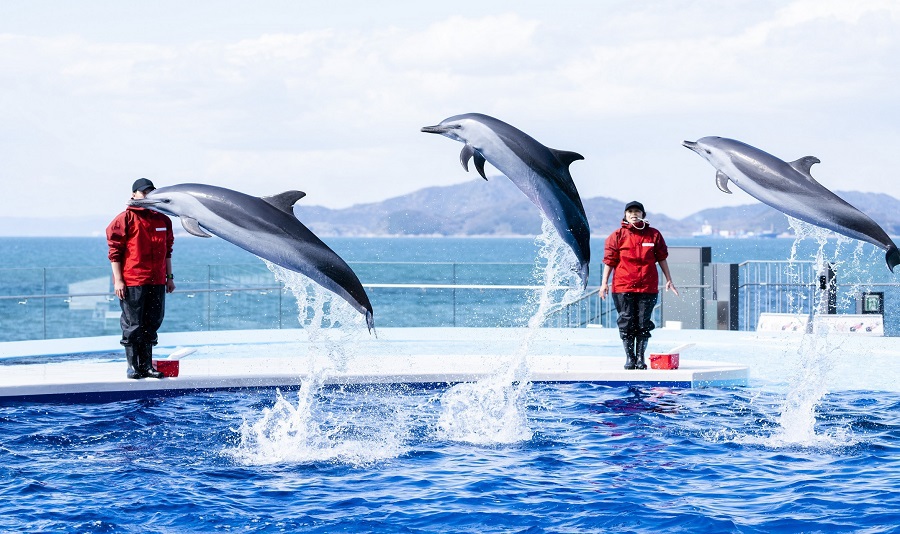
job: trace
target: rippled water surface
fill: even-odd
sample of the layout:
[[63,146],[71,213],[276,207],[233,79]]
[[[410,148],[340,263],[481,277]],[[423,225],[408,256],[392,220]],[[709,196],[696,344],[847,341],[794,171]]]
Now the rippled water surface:
[[[815,436],[806,443],[785,442],[778,422],[783,394],[756,389],[706,390],[612,388],[587,384],[561,385],[531,384],[525,402],[531,439],[508,444],[482,445],[446,440],[440,426],[442,388],[322,388],[305,400],[306,391],[221,393],[102,404],[20,404],[0,407],[0,526],[2,530],[84,532],[162,532],[403,531],[407,532],[606,531],[849,531],[888,532],[900,525],[900,396],[895,393],[843,391],[827,395],[818,408]],[[265,446],[248,437],[264,413],[283,427]],[[286,425],[283,411],[305,404],[305,422]]]

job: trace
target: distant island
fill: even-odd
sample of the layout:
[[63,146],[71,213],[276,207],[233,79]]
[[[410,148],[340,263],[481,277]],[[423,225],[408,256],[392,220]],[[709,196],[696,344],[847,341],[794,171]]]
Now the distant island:
[[[499,178],[486,181],[480,180],[455,185],[430,187],[382,201],[337,209],[306,205],[301,201],[295,208],[295,213],[312,231],[321,236],[532,236],[541,232],[541,216],[527,198],[508,180]],[[668,237],[717,236],[776,236],[792,232],[784,214],[760,203],[707,209],[680,219],[675,219],[658,212],[648,212],[648,219]],[[102,236],[110,217],[36,218],[0,217],[0,236],[15,237],[44,236]],[[843,198],[869,215],[891,235],[900,235],[900,201],[886,194],[854,192],[836,192]],[[626,202],[606,197],[583,198],[593,236],[606,236],[616,228],[617,222],[610,214],[620,212]]]

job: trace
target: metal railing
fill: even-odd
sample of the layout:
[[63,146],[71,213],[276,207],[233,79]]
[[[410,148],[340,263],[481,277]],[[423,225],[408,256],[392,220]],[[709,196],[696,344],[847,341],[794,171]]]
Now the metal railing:
[[[826,292],[822,279],[824,266],[818,266],[813,261],[747,261],[739,264],[740,330],[755,330],[760,313],[789,313],[801,315],[810,315],[819,307],[825,306]],[[879,289],[885,290],[885,310],[889,309],[887,302],[900,298],[900,282],[871,281],[869,272],[852,279],[848,273],[838,271],[833,282],[833,304],[835,313],[856,313],[857,301],[863,292]],[[885,321],[886,333],[895,335],[892,319],[886,312]]]
[[[583,294],[575,301],[550,311],[543,326],[554,327],[585,327],[589,325],[601,325],[607,327],[615,324],[616,312],[612,299],[600,299],[599,289],[592,289]],[[451,292],[452,319],[451,326],[457,326],[458,309],[457,294],[466,290],[489,291],[511,291],[531,292],[541,290],[543,286],[527,285],[454,284],[362,284],[367,290],[384,289],[393,289],[411,291],[447,290]],[[53,300],[68,304],[75,299],[100,297],[112,303],[117,299],[114,293],[86,293],[35,294],[0,296],[0,301],[14,301],[19,305],[28,305],[30,301],[39,301],[41,311],[42,337],[47,339],[48,302]],[[283,327],[285,314],[284,303],[287,290],[283,284],[247,287],[206,288],[183,290],[174,290],[172,297],[182,296],[191,299],[204,294],[219,294],[229,297],[236,293],[253,293],[264,295],[277,292],[279,297],[278,310],[278,329]],[[210,329],[213,322],[211,317],[212,307],[206,305],[206,330]],[[660,303],[655,308],[655,315],[659,315]],[[118,312],[109,311],[117,317]]]
[[[574,301],[550,312],[544,324],[546,326],[573,328],[592,326],[599,326],[605,328],[616,328],[618,315],[612,298],[601,299],[599,287],[586,292]],[[659,299],[653,310],[652,319],[657,326],[664,325],[665,316],[663,311],[666,298],[678,298],[667,294],[662,284],[659,288]],[[685,284],[678,287],[679,291],[686,290],[682,295],[691,290],[698,290],[702,300],[703,293],[711,289],[710,285]]]
[[609,299],[604,300],[600,298],[600,291],[598,287],[584,293],[574,301],[565,305],[559,306],[549,312],[543,326],[562,328],[585,327],[589,325],[602,325],[605,317],[609,312],[610,304]]
[[[364,285],[376,310],[376,324],[380,326],[520,326],[527,322],[535,291],[544,287],[517,281],[532,279],[532,264],[380,263],[354,263],[354,269],[373,281]],[[0,269],[0,341],[108,335],[119,333],[120,312],[117,299],[112,291],[108,268]],[[164,331],[215,330],[253,328],[279,328],[300,326],[308,310],[301,310],[292,291],[286,288],[261,264],[180,266],[178,289],[167,297]],[[413,279],[420,283],[391,283],[391,278]],[[474,280],[486,283],[465,283]]]
[[[211,302],[213,294],[226,299],[242,293],[260,300],[277,297],[277,303],[273,303],[274,313],[267,327],[284,328],[288,316],[296,312],[296,301],[290,291],[281,282],[257,286],[180,289],[171,294],[167,309],[172,310],[172,299],[190,300],[202,295],[207,300],[201,307],[205,319],[202,324],[194,324],[193,329],[211,330],[216,329],[215,307]],[[433,296],[437,291],[449,293],[446,305],[451,310],[446,326],[458,326],[462,315],[469,310],[469,306],[472,302],[471,293],[493,293],[491,300],[495,300],[496,292],[513,292],[523,296],[545,288],[535,285],[497,284],[420,284],[373,283],[362,285],[370,292],[386,289],[400,292],[424,294],[431,291]],[[550,311],[543,323],[544,327],[578,328],[594,325],[609,328],[616,327],[617,312],[612,298],[601,299],[599,287],[588,290],[572,302]],[[110,304],[101,317],[93,317],[107,322],[111,320],[116,324],[104,328],[104,333],[115,333],[118,323],[119,311],[111,309],[116,299],[115,294],[110,292],[90,292],[86,293],[60,293],[12,295],[0,296],[0,304],[14,302],[18,305],[26,305],[38,300],[40,309],[41,338],[56,337],[48,336],[49,310],[52,305],[70,304],[77,299],[100,299]],[[503,321],[497,322],[497,313],[485,319],[483,326],[511,326],[518,321],[522,325],[528,320],[524,304],[521,311]],[[654,309],[654,322],[663,325],[662,309],[666,295],[661,286],[660,299]],[[682,289],[709,289],[702,285],[685,285]],[[500,298],[509,304],[522,298]],[[428,326],[420,317],[418,326]],[[459,296],[470,293],[467,299],[463,300]],[[467,320],[466,325],[471,326],[472,322]]]

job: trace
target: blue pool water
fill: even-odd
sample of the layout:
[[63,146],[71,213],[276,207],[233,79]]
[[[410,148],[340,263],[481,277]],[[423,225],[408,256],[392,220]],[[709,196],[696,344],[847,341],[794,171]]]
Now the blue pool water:
[[894,532],[900,523],[900,397],[897,393],[844,391],[829,394],[819,406],[815,439],[807,444],[783,443],[778,436],[779,392],[762,388],[696,390],[615,388],[587,385],[533,385],[527,398],[527,413],[533,436],[526,441],[508,444],[476,445],[444,439],[438,427],[440,390],[400,388],[324,388],[314,398],[319,437],[287,442],[289,450],[263,450],[242,444],[242,427],[276,404],[276,392],[214,394],[92,405],[21,405],[0,407],[0,531],[105,532],[741,532]]

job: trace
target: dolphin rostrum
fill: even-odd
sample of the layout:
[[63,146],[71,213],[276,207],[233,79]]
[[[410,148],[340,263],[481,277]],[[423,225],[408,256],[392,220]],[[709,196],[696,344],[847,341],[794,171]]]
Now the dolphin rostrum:
[[298,191],[287,191],[278,195],[260,198],[217,186],[186,183],[154,189],[143,199],[131,199],[130,205],[142,207],[180,218],[185,230],[194,236],[209,237],[211,233],[285,269],[301,273],[344,299],[366,317],[367,326],[370,331],[374,328],[373,309],[366,293],[357,276],[348,264],[295,217],[292,207],[305,193]]
[[729,181],[760,201],[790,216],[814,225],[826,228],[846,236],[871,243],[886,250],[886,261],[890,270],[900,263],[900,251],[884,230],[869,217],[817,182],[810,174],[810,167],[821,160],[810,155],[789,163],[763,151],[739,141],[720,137],[704,137],[695,142],[684,141],[683,145],[701,156],[717,169],[716,184],[722,192],[731,193],[727,186]]
[[578,272],[584,287],[587,286],[590,255],[590,229],[581,200],[569,171],[569,166],[572,162],[585,159],[578,153],[548,148],[518,129],[493,117],[476,113],[468,113],[447,118],[437,125],[422,127],[421,132],[440,134],[465,144],[459,156],[462,166],[468,172],[468,161],[474,158],[476,170],[486,180],[484,165],[486,161],[502,172],[534,203],[553,225],[561,238],[573,251],[579,263]]

